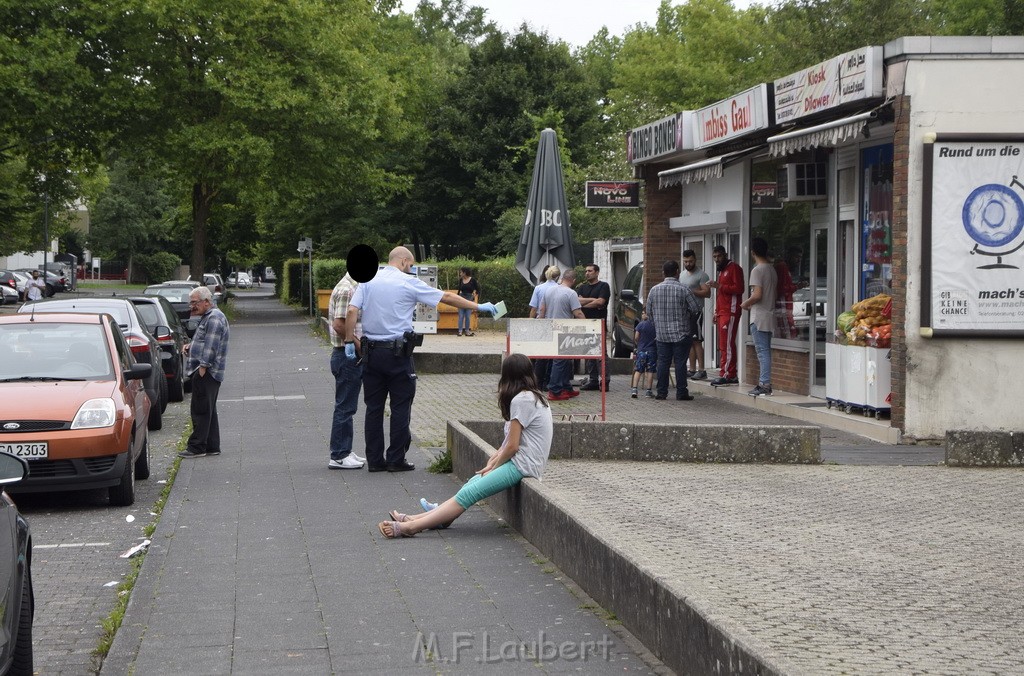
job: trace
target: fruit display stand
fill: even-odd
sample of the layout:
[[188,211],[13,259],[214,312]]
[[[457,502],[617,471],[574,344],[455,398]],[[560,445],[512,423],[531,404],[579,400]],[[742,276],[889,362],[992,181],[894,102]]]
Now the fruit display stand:
[[891,339],[891,297],[886,294],[879,294],[854,304],[851,309],[838,315],[836,333],[826,345],[826,402],[828,407],[837,406],[850,413],[856,410],[867,416],[873,415],[877,418],[891,411],[891,367],[889,359]]

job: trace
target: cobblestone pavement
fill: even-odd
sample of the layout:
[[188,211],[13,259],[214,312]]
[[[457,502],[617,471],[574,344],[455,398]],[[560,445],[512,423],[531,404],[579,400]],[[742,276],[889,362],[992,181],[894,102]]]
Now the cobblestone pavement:
[[1018,625],[1024,614],[1024,590],[1018,582],[1024,542],[1020,534],[1020,505],[1024,503],[1024,474],[1019,470],[980,470],[928,467],[788,466],[552,461],[543,482],[576,509],[599,534],[639,561],[717,623],[794,674],[997,674],[1024,673],[1024,638]]

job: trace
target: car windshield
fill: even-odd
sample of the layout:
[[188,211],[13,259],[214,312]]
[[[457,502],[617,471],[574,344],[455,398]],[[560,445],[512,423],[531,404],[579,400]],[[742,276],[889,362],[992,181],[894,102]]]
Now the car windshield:
[[[121,327],[128,327],[132,325],[128,304],[112,303],[105,303],[96,298],[97,302],[84,302],[80,300],[71,300],[67,301],[59,300],[55,301],[51,300],[39,303],[35,307],[35,311],[42,312],[65,312],[85,314],[94,314],[105,313],[110,314]],[[21,314],[32,310],[32,304],[27,304],[18,310]]]
[[155,303],[153,302],[140,302],[135,304],[136,308],[147,326],[154,326],[162,324],[162,319]]
[[188,303],[191,290],[186,287],[150,287],[145,290],[145,295],[151,295],[162,296],[173,302],[179,302]]
[[113,378],[113,368],[105,332],[101,325],[42,323],[0,324],[0,382],[25,381],[76,380],[108,380]]

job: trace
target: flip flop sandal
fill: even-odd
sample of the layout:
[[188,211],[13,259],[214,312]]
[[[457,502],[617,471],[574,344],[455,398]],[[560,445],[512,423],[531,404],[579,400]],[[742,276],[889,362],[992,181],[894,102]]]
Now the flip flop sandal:
[[[402,537],[413,537],[413,535],[404,533],[402,532],[400,523],[395,521],[384,521],[378,524],[378,529],[382,536],[389,539],[396,539]],[[385,524],[389,525],[392,533],[389,535],[385,532],[384,527]]]
[[409,520],[408,515],[397,511],[398,510],[392,510],[389,514],[390,519],[397,522],[403,523]]

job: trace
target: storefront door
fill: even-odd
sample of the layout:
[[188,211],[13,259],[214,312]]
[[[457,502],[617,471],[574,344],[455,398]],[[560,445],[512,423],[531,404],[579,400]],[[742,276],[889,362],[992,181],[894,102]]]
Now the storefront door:
[[826,357],[825,353],[829,322],[828,317],[829,310],[828,293],[829,229],[825,224],[813,223],[811,230],[811,245],[810,258],[813,264],[809,266],[810,288],[814,290],[812,300],[807,308],[807,316],[811,317],[811,324],[814,328],[809,331],[810,351],[810,395],[825,398]]

